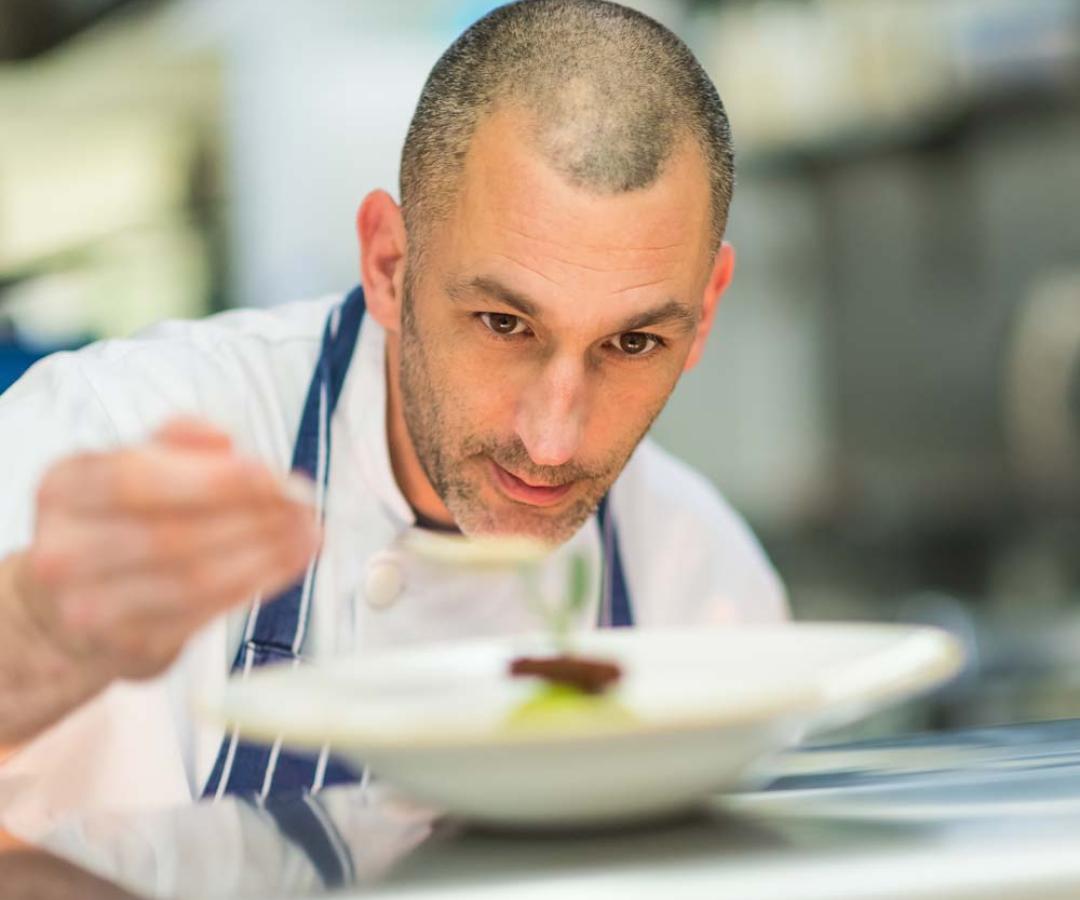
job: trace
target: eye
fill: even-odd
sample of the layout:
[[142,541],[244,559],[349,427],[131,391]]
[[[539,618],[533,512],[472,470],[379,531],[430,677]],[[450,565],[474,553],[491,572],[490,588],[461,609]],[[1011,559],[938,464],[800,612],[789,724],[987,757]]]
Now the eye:
[[528,329],[518,316],[501,313],[480,313],[479,317],[486,327],[495,334],[501,336],[509,336],[526,333]]
[[624,355],[634,357],[640,357],[648,354],[661,344],[660,339],[653,335],[639,332],[628,332],[621,335],[616,339],[615,344]]

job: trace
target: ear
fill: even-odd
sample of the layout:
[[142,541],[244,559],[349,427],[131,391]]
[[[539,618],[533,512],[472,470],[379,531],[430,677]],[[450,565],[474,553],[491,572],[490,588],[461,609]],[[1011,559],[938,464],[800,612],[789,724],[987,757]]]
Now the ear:
[[388,332],[399,333],[403,294],[407,240],[403,216],[399,206],[386,191],[376,190],[366,196],[357,213],[356,226],[360,246],[361,274],[367,310]]
[[733,246],[725,241],[721,245],[714,258],[713,268],[706,286],[703,299],[702,316],[697,326],[696,334],[684,367],[684,371],[690,371],[699,362],[704,351],[707,338],[711,330],[720,299],[730,284],[733,276],[735,263],[735,254]]

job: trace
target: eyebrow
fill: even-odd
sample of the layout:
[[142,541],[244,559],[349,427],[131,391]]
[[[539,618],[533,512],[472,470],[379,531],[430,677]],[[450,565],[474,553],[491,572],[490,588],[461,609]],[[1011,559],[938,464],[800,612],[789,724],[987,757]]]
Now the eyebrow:
[[542,318],[537,304],[524,295],[507,287],[496,279],[484,276],[478,276],[468,280],[452,281],[447,288],[447,292],[452,299],[458,302],[464,302],[468,293],[482,293],[531,318]]
[[[471,279],[450,282],[447,287],[447,293],[454,302],[464,302],[468,293],[482,293],[528,317],[541,320],[542,314],[538,304],[525,295],[508,287],[492,277],[478,276]],[[698,324],[698,314],[685,304],[675,300],[670,300],[655,307],[636,314],[622,323],[617,329],[618,333],[627,333],[662,324],[673,324],[684,332],[691,332]]]

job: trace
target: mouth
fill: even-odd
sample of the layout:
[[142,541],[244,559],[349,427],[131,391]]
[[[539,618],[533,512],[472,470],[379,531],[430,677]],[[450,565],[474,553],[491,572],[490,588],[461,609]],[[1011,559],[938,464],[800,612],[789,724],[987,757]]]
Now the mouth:
[[532,484],[512,474],[491,460],[491,466],[494,482],[503,493],[514,501],[538,507],[548,507],[556,505],[564,499],[574,486],[574,482],[556,486]]

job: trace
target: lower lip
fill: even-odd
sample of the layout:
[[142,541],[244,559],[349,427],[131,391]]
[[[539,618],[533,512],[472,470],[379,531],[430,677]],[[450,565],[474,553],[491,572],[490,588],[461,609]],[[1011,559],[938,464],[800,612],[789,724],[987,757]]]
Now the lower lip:
[[509,473],[497,464],[492,463],[495,481],[503,492],[513,500],[535,506],[542,507],[553,506],[560,502],[571,490],[573,483],[554,487],[531,486]]

